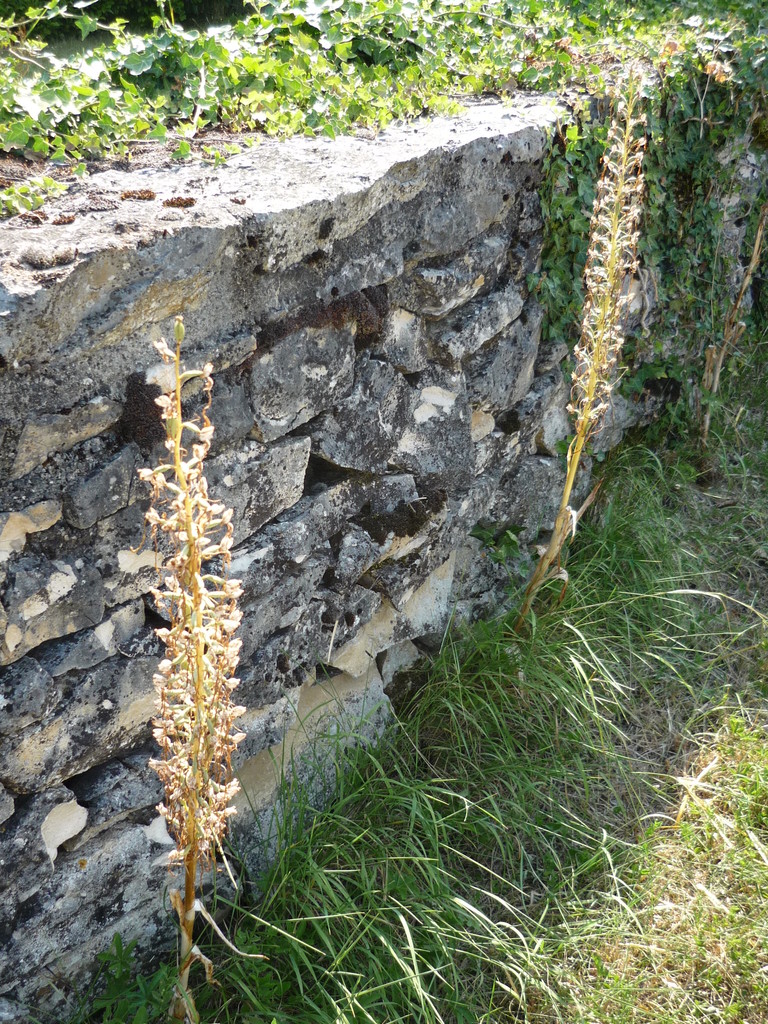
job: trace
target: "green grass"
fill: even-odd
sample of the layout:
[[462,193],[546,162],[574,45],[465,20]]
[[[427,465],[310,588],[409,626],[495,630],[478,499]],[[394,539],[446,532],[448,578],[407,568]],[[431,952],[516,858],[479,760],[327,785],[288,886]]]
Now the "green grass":
[[[768,593],[766,431],[760,414],[766,383],[765,341],[733,364],[703,482],[696,446],[670,436],[658,449],[628,446],[607,458],[602,503],[580,530],[569,560],[570,583],[561,607],[545,591],[528,636],[513,633],[514,613],[476,626],[468,635],[447,637],[417,696],[379,747],[348,751],[331,806],[318,812],[311,789],[287,789],[278,859],[267,878],[245,886],[236,907],[227,907],[231,935],[242,950],[265,955],[265,962],[242,959],[211,942],[220,989],[202,989],[197,997],[204,1022],[341,1024],[563,1022],[569,1024],[767,1022],[768,758],[764,610]],[[141,1023],[162,1019],[170,972],[129,984],[125,956],[109,956],[112,995],[76,1019]]]

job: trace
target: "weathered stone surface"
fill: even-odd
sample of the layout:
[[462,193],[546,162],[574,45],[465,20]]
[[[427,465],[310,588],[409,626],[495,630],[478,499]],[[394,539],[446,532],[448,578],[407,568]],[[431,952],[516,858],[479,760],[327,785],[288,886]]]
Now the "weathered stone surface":
[[463,487],[472,476],[473,460],[471,433],[471,415],[463,375],[434,367],[424,372],[420,377],[412,412],[399,439],[396,452],[390,459],[399,466],[411,472],[418,478],[428,480],[434,485],[450,482],[453,487]]
[[374,351],[385,356],[394,367],[404,373],[413,373],[425,369],[428,364],[429,356],[425,323],[424,318],[398,307],[393,307],[385,318],[378,343],[374,345]]
[[96,526],[91,551],[94,562],[103,579],[105,605],[110,608],[134,600],[147,593],[158,581],[158,570],[167,554],[161,538],[156,553],[144,518],[148,502],[137,502],[102,520]]
[[214,383],[210,409],[208,414],[215,431],[211,447],[212,454],[218,454],[223,448],[248,436],[253,427],[253,416],[251,408],[249,390],[245,383],[234,381],[224,381],[220,379]]
[[81,561],[58,560],[51,562],[39,556],[24,556],[9,568],[7,581],[0,594],[7,618],[5,636],[0,646],[0,666],[17,660],[33,648],[50,639],[71,633],[100,621],[104,610],[102,579],[97,570]]
[[[55,857],[51,857],[51,848],[56,854],[58,847],[51,847],[42,830],[59,808],[70,806],[74,801],[73,792],[61,785],[52,787],[28,800],[16,812],[3,829],[3,841],[0,845],[0,933],[7,937],[10,933],[10,926],[17,914],[16,903],[23,905],[32,898],[55,872]],[[6,980],[8,976],[4,970],[0,975],[0,994],[11,987]],[[4,943],[0,943],[0,964],[2,960]]]
[[18,444],[15,458],[11,471],[11,479],[18,479],[43,462],[50,454],[68,450],[81,441],[86,440],[106,430],[118,421],[122,411],[121,406],[105,398],[97,398],[65,415],[55,414],[44,415],[25,423]]
[[134,821],[140,820],[146,824],[156,816],[156,808],[163,796],[163,788],[158,775],[149,765],[149,759],[158,755],[157,747],[152,747],[128,754],[68,780],[67,787],[74,795],[79,805],[87,810],[87,823],[82,831],[62,844],[67,851],[76,850],[87,843],[100,832],[128,819]]
[[[9,878],[5,864],[31,866],[33,850],[37,868],[25,872],[27,897],[18,908],[3,908],[2,929],[4,940],[0,947],[0,995],[15,996],[5,1001],[17,1012],[16,1021],[25,1022],[38,1014],[42,1005],[61,1006],[62,1017],[68,1017],[75,1007],[64,1002],[75,978],[87,978],[96,966],[96,954],[104,948],[104,932],[110,937],[119,926],[124,943],[139,937],[150,943],[162,934],[168,939],[173,932],[163,907],[163,891],[173,880],[168,871],[166,855],[169,847],[158,830],[125,822],[97,836],[72,854],[60,850],[54,866],[45,852],[39,826],[40,810],[36,810],[33,821],[27,821],[20,848],[5,842],[0,850],[4,878]],[[57,790],[35,800],[49,799]],[[52,916],[51,907],[55,905],[58,911]]]
[[235,510],[233,519],[235,542],[239,543],[281,512],[295,504],[301,496],[311,445],[310,439],[302,437],[281,441],[267,448],[256,442],[245,442],[232,457],[220,456],[209,461],[207,468],[210,495]]
[[354,344],[355,330],[353,325],[340,328],[305,328],[291,334],[277,342],[270,351],[256,355],[251,373],[251,389],[256,435],[261,441],[271,441],[294,429],[335,404],[351,390],[354,377]]
[[114,459],[82,481],[77,481],[68,488],[64,496],[64,515],[68,523],[77,529],[85,529],[93,525],[98,521],[118,511],[129,503],[132,487],[134,483],[137,467],[142,465],[143,461],[137,445],[129,445]]
[[312,678],[291,696],[295,710],[292,724],[281,742],[244,762],[237,773],[242,788],[234,803],[238,810],[235,828],[238,832],[244,821],[246,829],[252,812],[272,807],[283,770],[289,775],[297,771],[305,778],[329,763],[322,756],[327,755],[329,744],[339,747],[377,736],[390,715],[389,703],[384,693],[381,679],[374,662],[363,677],[352,677],[346,673],[329,677]]
[[508,478],[504,478],[494,500],[488,507],[483,520],[490,524],[512,524],[523,527],[520,537],[520,543],[534,541],[540,531],[552,529],[562,490],[564,471],[558,459],[541,456],[530,456],[522,459],[512,470]]
[[385,472],[396,451],[399,441],[410,422],[416,399],[411,389],[401,374],[389,365],[364,356],[358,359],[354,390],[332,413],[325,413],[316,421],[312,435],[312,450],[335,465],[367,472]]
[[144,624],[145,618],[144,605],[140,600],[117,608],[96,627],[76,633],[70,638],[50,642],[37,649],[34,656],[39,665],[53,677],[70,672],[85,670],[118,653],[119,647],[134,637]]
[[423,264],[406,273],[389,287],[390,300],[405,310],[437,319],[449,313],[473,298],[484,287],[491,287],[505,265],[509,238],[505,231],[494,230],[453,260],[435,265]]
[[460,360],[476,351],[507,328],[520,314],[523,308],[525,297],[519,286],[513,282],[508,282],[481,299],[476,299],[466,305],[460,312],[444,321],[438,321],[429,326],[429,336],[436,350],[455,360]]
[[9,819],[15,810],[15,801],[9,792],[0,784],[0,825]]
[[399,612],[388,600],[383,601],[378,611],[352,641],[333,653],[329,664],[353,676],[363,677],[374,668],[376,655],[402,640],[442,631],[447,624],[450,611],[450,598],[455,560],[452,554],[403,605]]
[[55,692],[52,678],[34,658],[27,656],[7,668],[0,670],[0,735],[8,737],[41,720],[51,710],[51,694]]
[[275,632],[287,629],[296,623],[306,610],[316,588],[330,564],[330,547],[324,557],[322,552],[305,560],[301,565],[290,565],[288,573],[270,589],[269,593],[252,602],[245,600],[242,605],[243,621],[240,632],[243,642],[241,657],[246,659]]
[[36,721],[15,733],[0,767],[0,781],[13,793],[32,793],[81,773],[148,737],[150,720],[154,712],[155,692],[152,680],[159,659],[158,652],[149,656],[132,656],[118,655],[84,672],[60,676],[43,689],[43,680],[39,675],[26,705],[45,711]]
[[18,512],[0,512],[0,563],[7,561],[12,554],[22,551],[26,542],[27,535],[47,530],[60,519],[62,512],[61,502],[48,500],[29,506]]
[[570,396],[570,385],[563,377],[558,367],[548,374],[536,379],[527,395],[515,408],[515,413],[520,423],[525,425],[520,429],[524,445],[526,438],[530,438],[529,454],[558,455],[558,444],[573,433],[573,424],[566,409]]
[[[402,270],[405,248],[415,242],[412,260],[456,253],[494,225],[518,220],[520,195],[535,188],[536,168],[558,115],[557,108],[523,98],[514,111],[497,104],[474,104],[463,117],[391,127],[374,140],[346,137],[264,144],[233,158],[214,175],[198,165],[128,172],[110,169],[68,189],[67,195],[52,201],[52,213],[76,212],[75,221],[57,229],[57,245],[78,255],[49,271],[29,264],[29,235],[19,223],[5,228],[1,252],[0,303],[7,313],[0,353],[10,370],[0,385],[0,407],[8,408],[11,393],[25,421],[36,408],[45,415],[74,407],[95,393],[119,399],[125,378],[155,361],[147,342],[163,333],[170,338],[174,315],[185,312],[191,356],[211,348],[216,371],[243,358],[241,344],[256,317],[261,323],[295,310],[309,293],[323,301],[395,278]],[[179,219],[175,211],[163,211],[162,201],[182,191],[195,196],[198,204]],[[121,193],[134,188],[151,188],[157,198],[150,202],[120,202]],[[46,358],[39,361],[39,338],[46,337]],[[101,209],[93,208],[93,189],[101,194]],[[78,374],[65,372],[75,362]]]
[[512,325],[470,357],[465,364],[469,400],[488,411],[498,414],[510,409],[527,394],[532,382],[541,328],[542,311],[538,304],[529,300],[518,319]]

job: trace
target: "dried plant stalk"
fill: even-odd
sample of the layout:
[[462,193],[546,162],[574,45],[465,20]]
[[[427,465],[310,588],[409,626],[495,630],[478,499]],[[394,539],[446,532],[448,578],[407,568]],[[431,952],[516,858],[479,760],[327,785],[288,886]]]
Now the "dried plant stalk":
[[[739,341],[745,329],[745,322],[738,320],[745,297],[761,259],[765,227],[768,220],[768,200],[761,208],[750,260],[744,272],[739,290],[729,310],[724,323],[722,342],[718,349],[712,346],[707,349],[705,371],[702,383],[710,398],[714,397],[718,392],[720,378],[726,355]],[[711,403],[707,403],[703,419],[701,437],[702,446],[706,448],[711,422]]]
[[[245,711],[232,700],[241,641],[233,637],[242,619],[237,602],[242,593],[239,581],[226,577],[233,540],[232,511],[209,498],[204,466],[214,429],[207,417],[213,383],[210,363],[201,371],[182,372],[181,345],[185,335],[181,316],[175,319],[175,352],[162,340],[156,346],[164,362],[174,367],[175,390],[157,399],[166,428],[168,461],[152,469],[140,469],[139,476],[153,487],[153,501],[147,516],[156,546],[162,534],[172,551],[163,568],[162,585],[152,591],[159,609],[171,625],[156,631],[167,651],[154,678],[158,694],[158,711],[153,730],[163,757],[150,762],[165,786],[165,801],[159,808],[177,845],[171,859],[184,864],[184,893],[171,892],[171,901],[179,917],[181,932],[179,979],[169,1015],[176,1020],[198,1020],[188,985],[191,964],[196,960],[209,966],[193,942],[198,876],[211,862],[226,830],[228,818],[235,811],[230,802],[239,787],[231,772],[231,756],[243,735],[235,730],[235,720]],[[201,378],[206,401],[200,419],[183,421],[181,398],[183,384]],[[184,445],[186,434],[192,438],[191,453]],[[208,571],[212,558],[222,569]]]
[[638,226],[642,211],[643,183],[642,164],[645,142],[645,119],[642,113],[637,80],[630,76],[623,99],[618,102],[611,127],[594,205],[585,273],[585,301],[580,339],[574,351],[575,364],[569,410],[575,419],[575,433],[568,447],[566,477],[559,509],[550,541],[542,552],[526,589],[515,629],[519,631],[527,617],[536,594],[542,585],[550,579],[561,578],[567,583],[567,575],[561,565],[562,549],[573,535],[579,518],[594,498],[595,490],[577,512],[570,507],[570,498],[585,445],[599,427],[610,404],[611,394],[617,378],[616,370],[624,339],[624,330],[630,298],[626,285],[637,269]]

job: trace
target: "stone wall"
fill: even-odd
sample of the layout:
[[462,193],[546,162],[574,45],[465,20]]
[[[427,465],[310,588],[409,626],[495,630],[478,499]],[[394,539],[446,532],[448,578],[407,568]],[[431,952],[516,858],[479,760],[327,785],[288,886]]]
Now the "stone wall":
[[[0,1020],[20,1020],[63,997],[116,930],[149,946],[167,922],[161,893],[171,880],[157,778],[148,768],[158,617],[147,592],[155,580],[155,552],[141,545],[147,494],[135,471],[153,460],[162,431],[154,401],[165,379],[150,340],[171,333],[174,315],[185,314],[188,366],[213,361],[215,442],[207,470],[213,494],[235,508],[234,574],[244,583],[240,701],[248,707],[237,765],[244,786],[236,835],[254,874],[268,854],[279,767],[329,732],[374,734],[385,720],[391,679],[456,617],[469,619],[499,603],[508,579],[469,534],[479,522],[518,524],[529,541],[551,524],[563,474],[554,447],[568,432],[562,348],[539,345],[542,313],[525,285],[539,258],[542,226],[536,190],[557,110],[530,101],[511,109],[496,103],[476,104],[461,118],[393,127],[378,137],[264,143],[216,169],[195,165],[111,169],[92,176],[46,207],[48,220],[15,218],[3,224],[0,245],[0,732]],[[190,412],[201,396],[187,395]]]

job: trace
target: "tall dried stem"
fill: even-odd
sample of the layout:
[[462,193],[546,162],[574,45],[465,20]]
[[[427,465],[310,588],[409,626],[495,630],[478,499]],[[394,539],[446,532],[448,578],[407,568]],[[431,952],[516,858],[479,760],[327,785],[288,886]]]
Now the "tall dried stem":
[[[707,351],[707,359],[702,384],[710,399],[718,393],[720,378],[726,355],[733,349],[740,339],[745,329],[745,324],[739,317],[743,303],[761,259],[765,228],[768,221],[768,200],[761,208],[750,260],[744,272],[740,287],[729,310],[724,323],[722,341],[719,347],[711,346]],[[711,400],[706,407],[703,419],[701,437],[702,446],[706,448],[711,422]]]
[[561,553],[569,538],[574,535],[578,520],[593,496],[577,512],[570,507],[571,495],[585,445],[599,427],[610,404],[611,394],[617,378],[616,368],[624,340],[624,328],[629,301],[627,286],[637,266],[638,225],[642,209],[643,181],[642,164],[645,142],[645,120],[642,113],[637,80],[630,76],[623,99],[618,101],[610,132],[591,220],[590,237],[585,273],[585,301],[580,340],[574,351],[575,364],[569,411],[575,418],[575,433],[568,447],[566,476],[561,501],[550,541],[542,552],[526,589],[515,629],[521,630],[540,587],[551,578],[568,578],[561,566]]
[[[162,585],[153,591],[159,610],[170,620],[170,627],[156,630],[167,651],[154,678],[158,694],[158,710],[153,729],[163,757],[150,762],[165,785],[165,801],[159,808],[177,845],[171,859],[184,864],[184,893],[171,892],[171,902],[179,917],[181,933],[179,976],[169,1015],[176,1020],[198,1020],[189,985],[190,967],[196,959],[211,969],[193,940],[198,875],[210,864],[226,830],[228,817],[235,811],[230,802],[239,787],[231,774],[231,756],[242,735],[235,730],[235,719],[245,711],[232,700],[240,643],[234,636],[242,618],[236,602],[241,594],[240,582],[226,577],[233,540],[232,511],[209,498],[204,466],[214,430],[207,416],[213,383],[209,364],[201,371],[181,371],[182,318],[175,319],[175,351],[162,340],[156,346],[164,362],[174,367],[174,391],[157,399],[166,428],[168,460],[152,469],[140,469],[140,477],[152,485],[154,499],[146,517],[157,545],[162,534],[172,553],[163,566]],[[187,422],[183,420],[181,398],[183,384],[201,378],[206,401],[200,418]],[[185,434],[192,438],[191,454],[185,446]],[[213,558],[221,569],[209,572]]]

